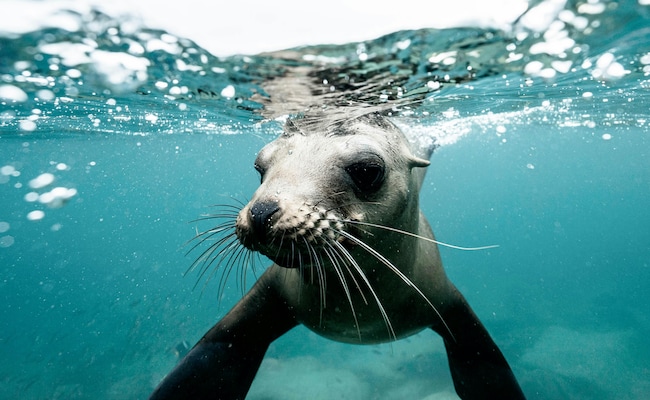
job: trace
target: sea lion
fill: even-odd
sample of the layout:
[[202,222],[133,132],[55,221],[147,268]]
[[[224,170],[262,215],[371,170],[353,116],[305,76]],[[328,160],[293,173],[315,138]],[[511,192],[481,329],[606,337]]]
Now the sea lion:
[[523,394],[506,360],[462,295],[446,276],[431,228],[419,207],[419,192],[433,146],[424,149],[413,146],[395,125],[383,117],[373,113],[320,126],[289,120],[282,135],[259,151],[255,165],[261,176],[261,183],[249,203],[239,211],[234,226],[237,239],[246,249],[264,254],[274,262],[243,297],[192,349],[155,389],[150,399],[244,399],[270,343],[300,323],[321,335],[337,341],[363,344],[385,342],[409,336],[427,328],[433,329],[443,338],[456,391],[462,399],[524,399]]

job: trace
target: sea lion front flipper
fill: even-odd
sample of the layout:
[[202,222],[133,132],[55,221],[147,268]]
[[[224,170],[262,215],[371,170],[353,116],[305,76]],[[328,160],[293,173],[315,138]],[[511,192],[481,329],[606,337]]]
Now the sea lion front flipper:
[[250,291],[214,326],[204,336],[163,380],[151,395],[150,400],[215,399],[233,400],[244,399],[247,393],[270,343],[297,325],[294,316],[274,290],[272,285],[267,285],[263,275]]
[[444,340],[451,373],[455,388],[460,398],[465,400],[484,399],[504,399],[513,400],[526,399],[511,369],[502,353],[478,318],[460,293],[456,292],[459,299],[455,304],[448,307],[443,311],[443,317],[453,336],[443,330],[439,331]]

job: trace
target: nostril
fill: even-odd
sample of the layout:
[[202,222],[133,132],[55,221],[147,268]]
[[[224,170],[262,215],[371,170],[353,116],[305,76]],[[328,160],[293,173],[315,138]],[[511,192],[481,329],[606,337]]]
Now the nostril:
[[277,202],[273,201],[264,201],[255,203],[250,209],[253,230],[258,239],[262,239],[266,236],[266,232],[272,218],[272,217],[280,208]]

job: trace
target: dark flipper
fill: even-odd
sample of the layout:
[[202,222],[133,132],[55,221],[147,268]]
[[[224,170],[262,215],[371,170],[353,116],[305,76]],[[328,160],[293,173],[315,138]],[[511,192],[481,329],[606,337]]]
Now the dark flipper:
[[276,295],[271,286],[265,284],[266,280],[261,277],[251,291],[220,321],[210,330],[163,380],[151,395],[150,400],[177,400],[186,399],[199,400],[210,399],[231,400],[244,399],[247,393],[269,345],[274,340],[292,328],[297,324],[293,315],[281,299]]
[[459,301],[455,304],[445,309],[443,317],[453,334],[453,339],[447,331],[439,330],[443,337],[448,357],[451,374],[457,394],[464,400],[489,399],[526,399],[514,375],[505,358],[484,327],[460,293],[458,293]]
[[222,343],[199,342],[159,385],[149,399],[218,399],[227,400],[244,399],[247,392],[263,357],[265,349],[253,349]]

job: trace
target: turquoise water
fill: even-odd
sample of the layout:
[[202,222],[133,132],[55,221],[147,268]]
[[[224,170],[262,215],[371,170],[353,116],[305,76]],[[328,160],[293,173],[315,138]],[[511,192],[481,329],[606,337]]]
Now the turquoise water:
[[[185,244],[201,226],[192,221],[229,197],[245,201],[254,191],[259,180],[252,166],[256,151],[282,130],[267,101],[266,84],[301,65],[337,89],[329,96],[316,97],[319,104],[395,104],[394,121],[410,133],[436,138],[441,147],[435,151],[421,195],[422,207],[440,240],[460,245],[500,244],[500,248],[477,252],[441,249],[446,269],[502,348],[529,399],[649,399],[650,319],[650,208],[650,8],[635,2],[569,4],[542,33],[533,33],[523,20],[510,33],[478,29],[406,31],[360,44],[306,47],[287,53],[216,58],[189,41],[147,28],[126,29],[125,23],[100,13],[82,16],[76,32],[52,28],[0,38],[0,300],[0,356],[0,399],[137,399],[145,397],[176,362],[184,340],[192,344],[229,309],[267,264],[262,260],[243,282],[233,275],[220,294],[218,278],[196,284],[197,274],[183,275],[196,256]],[[431,332],[388,345],[359,347],[330,342],[299,327],[272,345],[249,394],[249,399],[451,399],[452,388],[442,342]]]

